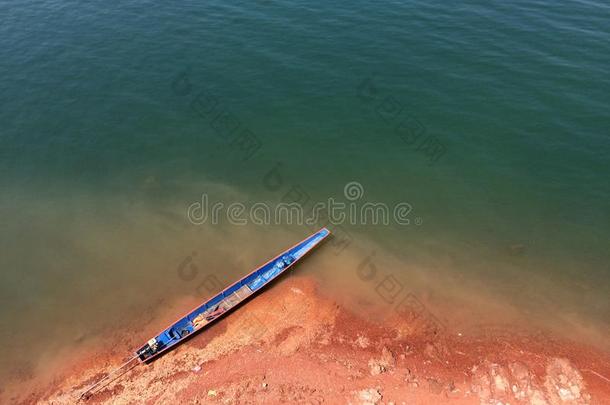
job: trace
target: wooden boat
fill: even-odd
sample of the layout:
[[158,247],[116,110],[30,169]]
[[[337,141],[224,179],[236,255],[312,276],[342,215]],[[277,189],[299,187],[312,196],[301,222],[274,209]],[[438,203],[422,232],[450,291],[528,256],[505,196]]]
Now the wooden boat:
[[[120,370],[125,371],[121,375],[133,368],[136,364],[148,362],[182,342],[186,339],[228,313],[250,297],[256,294],[275,279],[295,264],[325,239],[331,233],[328,229],[322,228],[299,243],[283,252],[199,306],[194,309],[149,340],[137,350],[131,359],[89,388],[81,395],[81,399],[89,397],[99,385]],[[134,365],[128,369],[124,370],[130,364]],[[133,364],[137,359],[138,363]]]
[[282,253],[193,310],[151,339],[136,352],[140,361],[147,362],[176,345],[189,336],[215,321],[236,307],[248,298],[258,292],[281,274],[291,267],[329,235],[329,230],[323,228],[296,245]]

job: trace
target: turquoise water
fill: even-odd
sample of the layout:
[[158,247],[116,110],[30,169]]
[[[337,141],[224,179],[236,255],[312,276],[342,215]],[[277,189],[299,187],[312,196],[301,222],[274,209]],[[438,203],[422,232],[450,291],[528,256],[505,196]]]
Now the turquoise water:
[[[189,284],[176,275],[176,268],[195,250],[199,273],[217,271],[226,282],[306,235],[307,227],[282,224],[271,226],[192,225],[185,210],[205,192],[216,200],[278,203],[296,185],[314,200],[343,197],[344,185],[354,180],[363,186],[365,200],[390,204],[408,202],[413,208],[410,226],[344,225],[353,243],[343,252],[331,247],[302,271],[340,286],[323,265],[348,256],[356,263],[373,249],[380,260],[394,260],[390,270],[406,283],[416,273],[442,303],[444,294],[461,297],[460,290],[493,297],[535,323],[550,320],[571,327],[577,324],[594,336],[603,336],[609,327],[610,153],[610,77],[610,6],[600,1],[475,2],[468,5],[413,1],[347,2],[255,1],[168,4],[134,1],[111,8],[105,2],[47,1],[7,1],[0,3],[0,90],[1,272],[2,322],[0,341],[14,353],[2,371],[19,366],[31,371],[54,349],[85,340],[129,314],[134,320],[150,303],[194,293]],[[338,272],[349,285],[361,284],[349,265]],[[248,130],[256,148],[245,146],[231,130]],[[33,331],[45,330],[46,342],[40,345]],[[211,115],[219,113],[228,120],[216,122]],[[231,248],[245,246],[237,255]]]

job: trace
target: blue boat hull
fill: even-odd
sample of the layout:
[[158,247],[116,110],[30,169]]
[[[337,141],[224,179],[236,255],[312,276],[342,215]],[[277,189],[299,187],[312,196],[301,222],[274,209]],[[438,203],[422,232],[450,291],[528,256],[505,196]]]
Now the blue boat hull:
[[291,248],[285,251],[193,310],[156,336],[151,339],[135,352],[141,362],[147,362],[175,346],[232,310],[251,296],[259,292],[272,281],[295,264],[329,235],[330,230],[323,228]]

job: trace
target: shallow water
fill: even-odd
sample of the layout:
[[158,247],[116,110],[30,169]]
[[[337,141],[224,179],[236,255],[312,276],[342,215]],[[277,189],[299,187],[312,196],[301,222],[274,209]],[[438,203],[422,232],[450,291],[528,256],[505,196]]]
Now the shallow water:
[[[147,307],[188,294],[210,294],[202,283],[212,273],[224,285],[308,234],[314,226],[280,224],[236,226],[227,222],[194,224],[187,218],[187,209],[205,193],[212,202],[276,205],[307,194],[309,203],[331,199],[349,203],[343,187],[357,181],[363,194],[355,203],[410,204],[409,225],[342,224],[334,227],[337,241],[322,248],[297,271],[317,278],[334,294],[353,290],[363,301],[389,306],[376,287],[390,275],[401,284],[397,300],[413,291],[450,327],[465,318],[456,311],[454,320],[445,307],[475,308],[483,315],[560,330],[574,339],[602,344],[610,323],[608,246],[609,228],[608,138],[610,10],[604,2],[488,2],[453,7],[440,2],[277,2],[273,1],[164,5],[138,1],[108,9],[104,3],[11,1],[0,4],[1,137],[0,158],[1,283],[0,340],[7,354],[0,373],[23,369],[26,375],[54,352],[135,320]],[[357,269],[372,269],[377,272],[367,280]],[[250,144],[237,136],[248,130]]]

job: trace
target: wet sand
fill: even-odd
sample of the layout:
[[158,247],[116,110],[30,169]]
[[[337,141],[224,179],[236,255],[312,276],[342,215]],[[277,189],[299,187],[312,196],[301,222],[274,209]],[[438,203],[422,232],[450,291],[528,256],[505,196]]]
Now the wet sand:
[[[85,403],[95,404],[216,403],[223,404],[278,403],[329,404],[417,404],[440,403],[471,404],[610,404],[610,354],[596,348],[539,332],[492,328],[472,334],[464,334],[440,325],[413,306],[378,323],[371,322],[369,314],[356,314],[320,291],[313,278],[292,276],[281,280],[224,319],[149,365],[140,365],[95,393]],[[132,350],[194,302],[178,302],[172,311],[147,314],[145,326],[136,330],[116,330],[98,341],[73,345],[75,349],[61,356],[61,364],[49,364],[47,377],[22,375],[3,387],[3,403],[35,404],[74,404],[87,386],[127,359]]]

